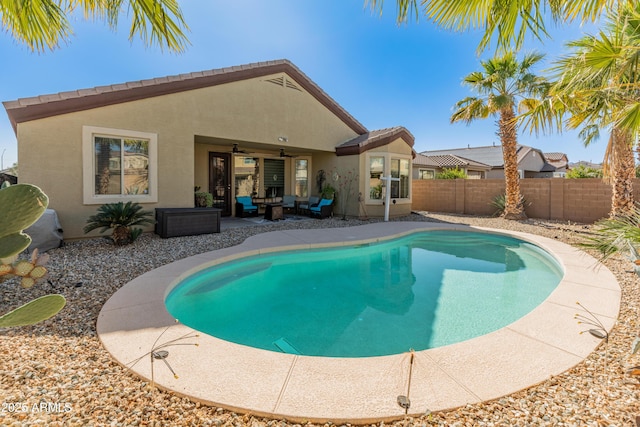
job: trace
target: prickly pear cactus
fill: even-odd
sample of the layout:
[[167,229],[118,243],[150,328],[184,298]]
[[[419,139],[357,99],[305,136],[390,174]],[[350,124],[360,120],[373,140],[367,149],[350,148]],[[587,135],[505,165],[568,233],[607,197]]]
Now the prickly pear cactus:
[[0,327],[11,327],[31,325],[47,319],[55,315],[64,307],[66,300],[62,295],[53,294],[51,295],[46,295],[31,301],[24,305],[0,317]]
[[[27,184],[18,184],[0,189],[0,281],[7,277],[14,276],[21,277],[21,286],[27,289],[46,277],[48,271],[42,265],[49,259],[47,255],[39,257],[35,249],[30,261],[23,260],[15,263],[19,254],[29,246],[31,239],[23,230],[36,222],[46,209],[48,205],[48,197],[38,187]],[[30,302],[0,317],[0,327],[22,326],[34,324],[51,317],[60,311],[64,306],[67,300],[61,295],[46,295]]]
[[0,235],[0,260],[7,264],[4,260],[14,257],[28,247],[31,242],[31,238],[22,232],[36,221],[45,211],[48,205],[48,198],[38,187],[27,184],[19,184],[0,189]]

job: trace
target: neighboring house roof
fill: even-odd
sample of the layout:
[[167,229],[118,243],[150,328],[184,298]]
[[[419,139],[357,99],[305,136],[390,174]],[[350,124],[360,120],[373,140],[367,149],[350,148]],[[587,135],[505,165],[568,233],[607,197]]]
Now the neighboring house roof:
[[204,71],[111,85],[58,93],[3,102],[15,133],[18,123],[79,111],[175,93],[228,83],[279,73],[285,73],[340,119],[357,134],[366,134],[368,130],[292,63],[283,59]]
[[[435,150],[423,151],[421,154],[429,156],[433,156],[449,154],[458,156],[491,166],[493,168],[504,168],[502,145],[495,145],[494,146],[472,147],[443,150]],[[517,144],[517,157],[519,162],[531,151],[533,150],[539,153],[542,158],[544,158],[543,153],[539,150],[532,147]]]
[[386,145],[398,138],[402,138],[409,146],[413,147],[414,143],[414,136],[405,128],[401,126],[388,128],[367,132],[343,143],[336,147],[336,153],[338,156],[359,154],[370,149]]
[[433,166],[441,168],[470,167],[476,170],[487,170],[491,169],[491,166],[486,164],[450,154],[446,154],[442,155],[418,155],[414,160],[414,164],[429,166]]
[[567,161],[568,159],[567,155],[565,153],[557,152],[553,152],[551,153],[544,153],[544,157],[549,161],[555,162],[562,161]]
[[555,172],[557,169],[557,167],[549,163],[545,163],[543,167],[541,168],[540,172]]
[[415,165],[433,167],[435,168],[440,167],[439,166],[432,157],[427,156],[417,153],[413,160],[413,164]]

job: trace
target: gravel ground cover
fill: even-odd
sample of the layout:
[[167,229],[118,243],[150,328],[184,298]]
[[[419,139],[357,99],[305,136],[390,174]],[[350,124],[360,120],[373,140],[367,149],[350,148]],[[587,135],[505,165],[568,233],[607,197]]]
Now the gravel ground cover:
[[[294,228],[344,227],[365,224],[373,221],[327,219],[323,220],[288,222],[233,228],[218,234],[162,239],[152,234],[145,234],[130,246],[115,247],[107,239],[97,238],[67,243],[64,247],[49,251],[50,283],[40,283],[30,290],[22,290],[16,281],[3,282],[0,300],[0,314],[41,295],[56,292],[63,294],[68,302],[63,311],[53,318],[35,326],[0,330],[0,426],[292,426],[327,426],[332,424],[290,423],[285,420],[267,419],[202,405],[170,393],[155,389],[114,362],[98,341],[95,326],[99,311],[108,298],[123,285],[140,274],[175,260],[203,252],[239,244],[249,236],[269,231]],[[626,373],[629,367],[640,364],[640,358],[630,354],[631,343],[639,333],[640,280],[631,270],[631,263],[619,255],[604,263],[614,273],[622,289],[621,313],[608,340],[584,361],[569,371],[522,391],[495,400],[467,406],[446,412],[432,413],[374,425],[415,426],[635,426],[640,412],[640,382]],[[416,213],[396,220],[450,222],[533,233],[575,245],[594,232],[591,225],[537,220],[507,221],[497,218],[460,216],[428,213]]]

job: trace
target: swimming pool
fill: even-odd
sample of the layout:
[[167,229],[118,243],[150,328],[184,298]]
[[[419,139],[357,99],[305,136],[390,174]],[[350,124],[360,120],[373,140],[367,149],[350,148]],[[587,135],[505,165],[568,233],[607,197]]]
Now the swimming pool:
[[401,238],[372,244],[274,253],[249,257],[207,268],[184,279],[171,290],[165,301],[168,312],[185,325],[227,341],[267,350],[311,356],[344,357],[363,357],[387,355],[439,347],[463,341],[498,330],[527,314],[547,298],[561,280],[563,272],[557,261],[538,246],[513,237],[489,233],[447,230],[418,232]]
[[[615,277],[606,267],[594,268],[597,262],[593,257],[554,239],[518,232],[427,222],[392,221],[345,228],[282,230],[256,234],[238,245],[184,258],[150,271],[133,279],[117,291],[101,308],[96,327],[101,343],[114,360],[148,382],[154,377],[156,386],[203,403],[232,410],[301,422],[370,423],[403,418],[407,412],[396,403],[398,395],[411,395],[409,414],[424,414],[425,409],[435,412],[498,398],[560,375],[586,358],[602,341],[584,331],[585,326],[575,321],[578,300],[587,307],[597,307],[597,315],[609,331],[617,320],[621,291]],[[499,330],[455,344],[415,352],[376,357],[320,357],[288,354],[241,345],[206,334],[193,338],[193,329],[178,322],[166,309],[165,298],[183,279],[209,267],[259,254],[332,246],[344,246],[383,241],[425,231],[439,231],[444,229],[507,234],[534,244],[551,254],[562,264],[564,275],[559,285],[544,301],[523,317]],[[155,348],[166,350],[173,372],[157,360],[155,372],[147,353]]]

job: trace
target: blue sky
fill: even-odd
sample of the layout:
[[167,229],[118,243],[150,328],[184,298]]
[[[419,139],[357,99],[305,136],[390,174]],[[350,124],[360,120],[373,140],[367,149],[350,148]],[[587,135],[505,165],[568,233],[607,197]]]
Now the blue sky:
[[[365,7],[363,0],[232,0],[189,0],[180,3],[190,30],[191,45],[183,55],[164,53],[157,47],[145,48],[140,41],[128,42],[128,21],[124,16],[116,32],[99,22],[87,22],[79,18],[73,20],[74,34],[69,43],[52,52],[37,54],[18,44],[6,33],[0,34],[0,101],[6,101],[26,97],[282,58],[289,59],[370,130],[400,125],[409,129],[415,137],[417,151],[498,144],[495,122],[492,118],[469,125],[448,123],[453,104],[472,93],[460,83],[465,75],[480,68],[476,47],[480,36],[478,32],[456,33],[440,29],[426,20],[398,26],[395,21],[395,1],[387,0],[382,17]],[[546,152],[561,151],[568,154],[570,161],[586,160],[601,162],[606,144],[605,138],[585,148],[574,133],[536,137],[528,134],[520,134],[520,143],[537,147]],[[527,48],[547,53],[548,62],[561,52],[564,42],[579,37],[582,29],[575,25],[568,28],[552,28],[554,39],[543,42],[529,41]],[[3,166],[7,167],[17,161],[16,137],[4,112],[0,117],[0,152]],[[481,58],[489,57],[492,52],[485,52]]]

